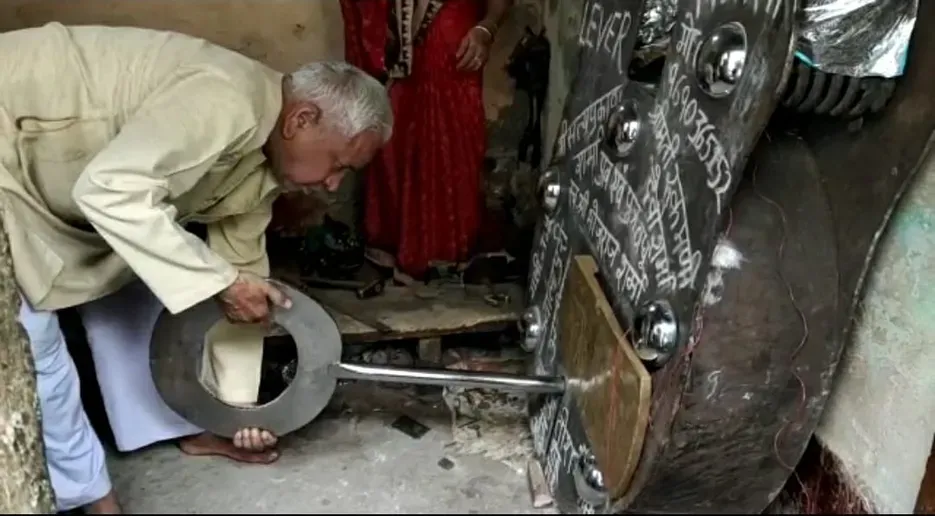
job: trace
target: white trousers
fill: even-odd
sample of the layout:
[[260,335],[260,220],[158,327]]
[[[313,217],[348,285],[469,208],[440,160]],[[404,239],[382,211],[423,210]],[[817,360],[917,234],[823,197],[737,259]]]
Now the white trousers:
[[[106,412],[120,451],[132,451],[158,442],[200,433],[201,429],[185,421],[167,406],[159,395],[152,380],[149,358],[150,341],[155,323],[163,307],[143,283],[134,282],[116,293],[78,307],[86,332]],[[111,487],[101,442],[91,427],[81,403],[79,378],[73,361],[68,353],[56,312],[34,311],[23,298],[19,317],[30,340],[37,371],[37,385],[49,471],[59,510],[68,510],[96,501],[108,493]],[[252,396],[247,402],[256,400],[262,355],[262,341],[250,332],[245,332],[249,339],[235,339],[231,344],[205,346],[216,373],[214,380],[220,391],[234,391],[221,399]],[[230,336],[230,330],[220,332]]]
[[68,353],[56,313],[33,311],[26,300],[22,299],[19,317],[31,344],[37,375],[37,388],[42,418],[42,428],[49,473],[58,509],[64,511],[79,507],[100,499],[112,489],[101,442],[91,427],[81,403],[79,381],[74,363]]
[[155,322],[164,307],[142,282],[134,282],[114,294],[78,307],[86,333],[104,405],[119,451],[132,451],[158,442],[200,433],[201,429],[187,422],[168,407],[156,390],[150,367],[150,343]]

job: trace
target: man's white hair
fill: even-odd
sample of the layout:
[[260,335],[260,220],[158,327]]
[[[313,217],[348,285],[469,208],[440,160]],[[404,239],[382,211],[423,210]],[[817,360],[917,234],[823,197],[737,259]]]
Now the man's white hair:
[[386,88],[377,80],[358,68],[344,62],[332,61],[323,61],[308,64],[289,75],[289,86],[293,95],[300,99],[314,102],[323,112],[324,119],[333,125],[349,138],[368,130],[375,130],[380,132],[385,143],[392,135],[393,115]]

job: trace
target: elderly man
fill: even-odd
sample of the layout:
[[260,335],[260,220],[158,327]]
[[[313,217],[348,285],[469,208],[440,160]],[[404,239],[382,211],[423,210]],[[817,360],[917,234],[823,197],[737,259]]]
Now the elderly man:
[[[334,191],[346,171],[363,167],[391,135],[392,115],[384,87],[357,69],[342,63],[313,63],[285,76],[235,52],[180,34],[131,28],[50,25],[0,34],[0,200],[22,302],[20,317],[34,352],[49,471],[60,510],[82,507],[92,513],[117,513],[120,509],[110,485],[103,450],[81,406],[78,379],[57,321],[56,310],[77,306],[86,327],[109,418],[121,450],[135,449],[161,440],[181,438],[180,447],[190,454],[219,454],[250,462],[270,462],[277,437],[262,429],[243,429],[231,442],[203,433],[169,410],[155,391],[148,366],[148,346],[155,319],[163,308],[176,314],[206,299],[216,298],[231,323],[213,329],[209,341],[211,370],[207,375],[221,398],[230,403],[256,402],[263,335],[259,323],[267,319],[271,303],[288,307],[290,301],[263,279],[269,272],[264,235],[275,196],[283,189],[321,186]],[[188,221],[207,225],[207,238],[203,241],[182,228]]]

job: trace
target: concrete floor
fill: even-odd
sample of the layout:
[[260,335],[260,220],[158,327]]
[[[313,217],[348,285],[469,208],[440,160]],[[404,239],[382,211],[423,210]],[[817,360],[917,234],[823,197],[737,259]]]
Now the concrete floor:
[[[477,513],[536,513],[531,504],[524,467],[530,452],[526,426],[518,421],[508,424],[475,422],[468,426],[459,421],[453,434],[452,418],[437,392],[420,396],[414,390],[352,385],[341,388],[328,411],[307,427],[283,439],[283,455],[277,463],[269,466],[240,465],[225,459],[183,456],[175,446],[167,445],[111,459],[113,480],[127,511],[133,513]],[[430,428],[422,438],[414,438],[390,425],[403,413]]]

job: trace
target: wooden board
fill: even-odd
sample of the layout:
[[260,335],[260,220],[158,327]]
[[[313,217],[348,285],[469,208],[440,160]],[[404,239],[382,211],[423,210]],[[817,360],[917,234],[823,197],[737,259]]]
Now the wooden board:
[[649,417],[651,386],[651,377],[637,356],[615,316],[597,279],[598,266],[590,255],[583,255],[573,258],[559,314],[561,322],[560,347],[562,360],[568,380],[569,392],[576,401],[584,429],[600,468],[604,475],[605,485],[612,499],[617,499],[626,492],[640,457]]
[[[317,301],[333,316],[346,343],[354,343],[413,338],[428,338],[460,333],[494,331],[502,331],[515,325],[522,313],[524,294],[521,286],[516,284],[500,284],[495,286],[495,291],[509,295],[509,302],[499,307],[492,306],[484,301],[484,295],[491,291],[486,287],[449,285],[437,288],[437,296],[427,299],[417,297],[413,288],[388,286],[381,296],[365,300],[357,299],[353,292],[334,289],[301,288],[304,292]],[[366,321],[379,321],[384,331],[367,324]]]

